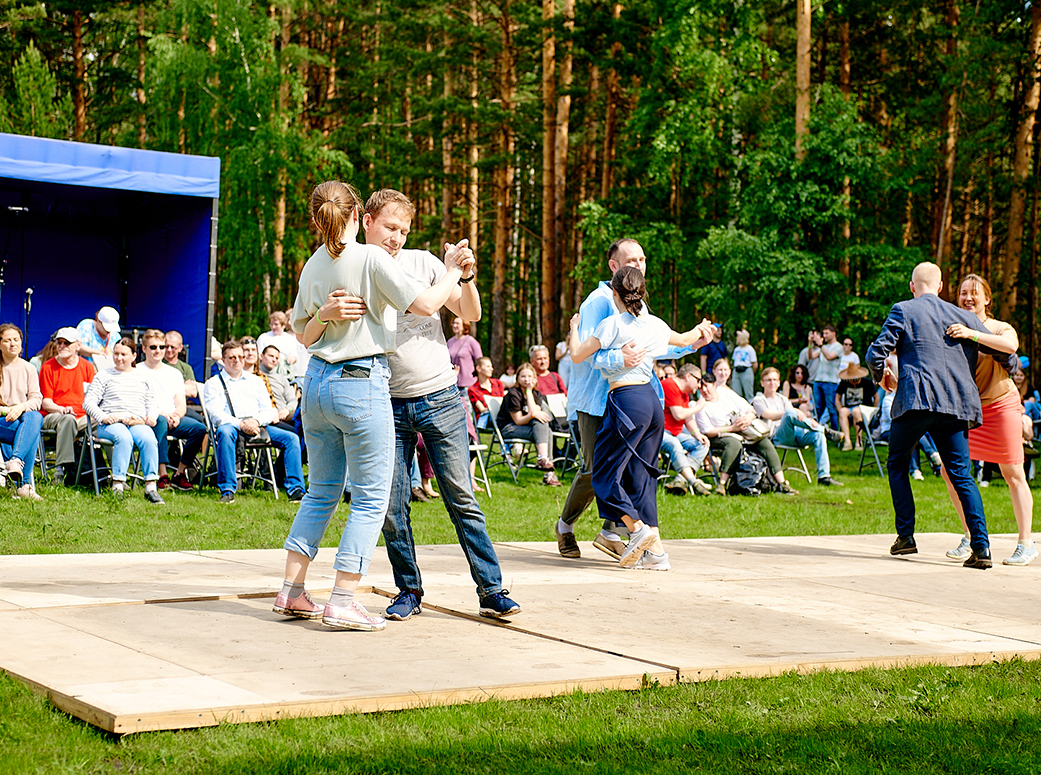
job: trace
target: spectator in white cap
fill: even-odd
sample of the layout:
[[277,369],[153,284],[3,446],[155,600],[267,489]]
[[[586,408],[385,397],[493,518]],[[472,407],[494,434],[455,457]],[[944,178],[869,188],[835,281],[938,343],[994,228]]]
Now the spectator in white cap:
[[113,366],[112,356],[113,350],[120,337],[119,313],[112,306],[103,306],[97,313],[94,319],[83,319],[77,327],[79,338],[79,354],[92,363],[98,371],[102,371]]
[[56,454],[52,477],[55,484],[65,484],[67,474],[75,461],[74,444],[76,436],[85,429],[87,419],[83,408],[84,386],[93,380],[95,373],[94,365],[78,354],[79,336],[76,328],[66,326],[56,332],[53,339],[57,347],[57,354],[41,364],[39,381],[42,395],[43,429],[56,430]]

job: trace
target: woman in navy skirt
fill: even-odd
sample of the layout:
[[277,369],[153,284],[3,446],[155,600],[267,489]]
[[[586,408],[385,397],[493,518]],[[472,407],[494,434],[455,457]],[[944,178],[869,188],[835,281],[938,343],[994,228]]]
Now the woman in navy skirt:
[[578,340],[578,314],[571,319],[570,339],[573,362],[579,363],[600,350],[621,348],[629,342],[647,351],[644,360],[632,369],[599,367],[610,387],[605,414],[594,445],[592,484],[602,516],[630,529],[630,541],[619,562],[622,567],[636,566],[644,569],[669,570],[669,561],[660,541],[656,506],[657,460],[664,431],[664,417],[659,385],[653,375],[654,361],[666,353],[669,346],[700,347],[712,340],[712,323],[706,320],[690,331],[681,334],[674,331],[663,321],[647,312],[644,305],[646,290],[643,274],[634,267],[622,267],[612,278],[613,301],[619,313],[602,321],[586,341]]

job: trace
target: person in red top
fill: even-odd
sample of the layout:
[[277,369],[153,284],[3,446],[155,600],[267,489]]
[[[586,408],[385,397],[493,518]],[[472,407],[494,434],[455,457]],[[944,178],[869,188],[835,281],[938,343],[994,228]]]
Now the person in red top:
[[561,394],[567,395],[566,386],[558,373],[549,370],[550,362],[549,349],[543,345],[536,345],[529,349],[531,364],[536,369],[537,390],[544,395]]
[[74,445],[76,435],[85,429],[87,421],[83,408],[85,390],[84,386],[93,380],[95,373],[94,365],[78,354],[79,336],[75,327],[63,327],[55,333],[55,342],[58,348],[57,355],[41,365],[39,379],[42,396],[43,429],[56,431],[56,454],[53,478],[54,484],[64,484],[66,470],[70,469],[75,460]]
[[505,396],[505,387],[500,380],[492,377],[493,371],[492,360],[487,357],[480,357],[476,362],[477,381],[468,388],[468,396],[474,409],[474,413],[477,420],[477,426],[482,429],[490,427],[487,416],[488,408],[484,400],[485,396],[501,397]]
[[701,495],[710,495],[711,489],[698,479],[694,473],[702,466],[709,449],[709,441],[698,428],[694,416],[705,404],[701,399],[692,404],[693,397],[700,385],[701,371],[696,365],[688,363],[684,365],[673,375],[662,380],[665,405],[665,428],[661,451],[677,472],[676,478],[664,486],[668,491],[677,495],[684,495],[691,491]]

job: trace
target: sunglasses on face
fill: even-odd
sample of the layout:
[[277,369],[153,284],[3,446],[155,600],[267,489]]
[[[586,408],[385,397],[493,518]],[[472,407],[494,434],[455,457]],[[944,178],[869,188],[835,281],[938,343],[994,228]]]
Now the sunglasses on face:
[[148,345],[144,348],[150,351],[156,351],[165,349],[165,345]]
[[242,340],[242,344],[247,345],[251,345],[256,344],[256,340],[251,338],[247,338]]

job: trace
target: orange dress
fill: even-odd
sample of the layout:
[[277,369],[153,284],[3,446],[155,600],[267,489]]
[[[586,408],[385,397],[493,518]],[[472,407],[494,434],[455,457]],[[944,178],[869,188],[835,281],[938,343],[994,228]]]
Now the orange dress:
[[[1000,464],[1022,464],[1024,460],[1021,425],[1023,407],[1018,390],[1006,371],[991,356],[980,353],[976,369],[975,379],[980,395],[983,412],[983,420],[981,426],[969,430],[970,458]],[[997,335],[1012,329],[1007,323],[991,320],[991,324],[998,324],[990,330]]]

